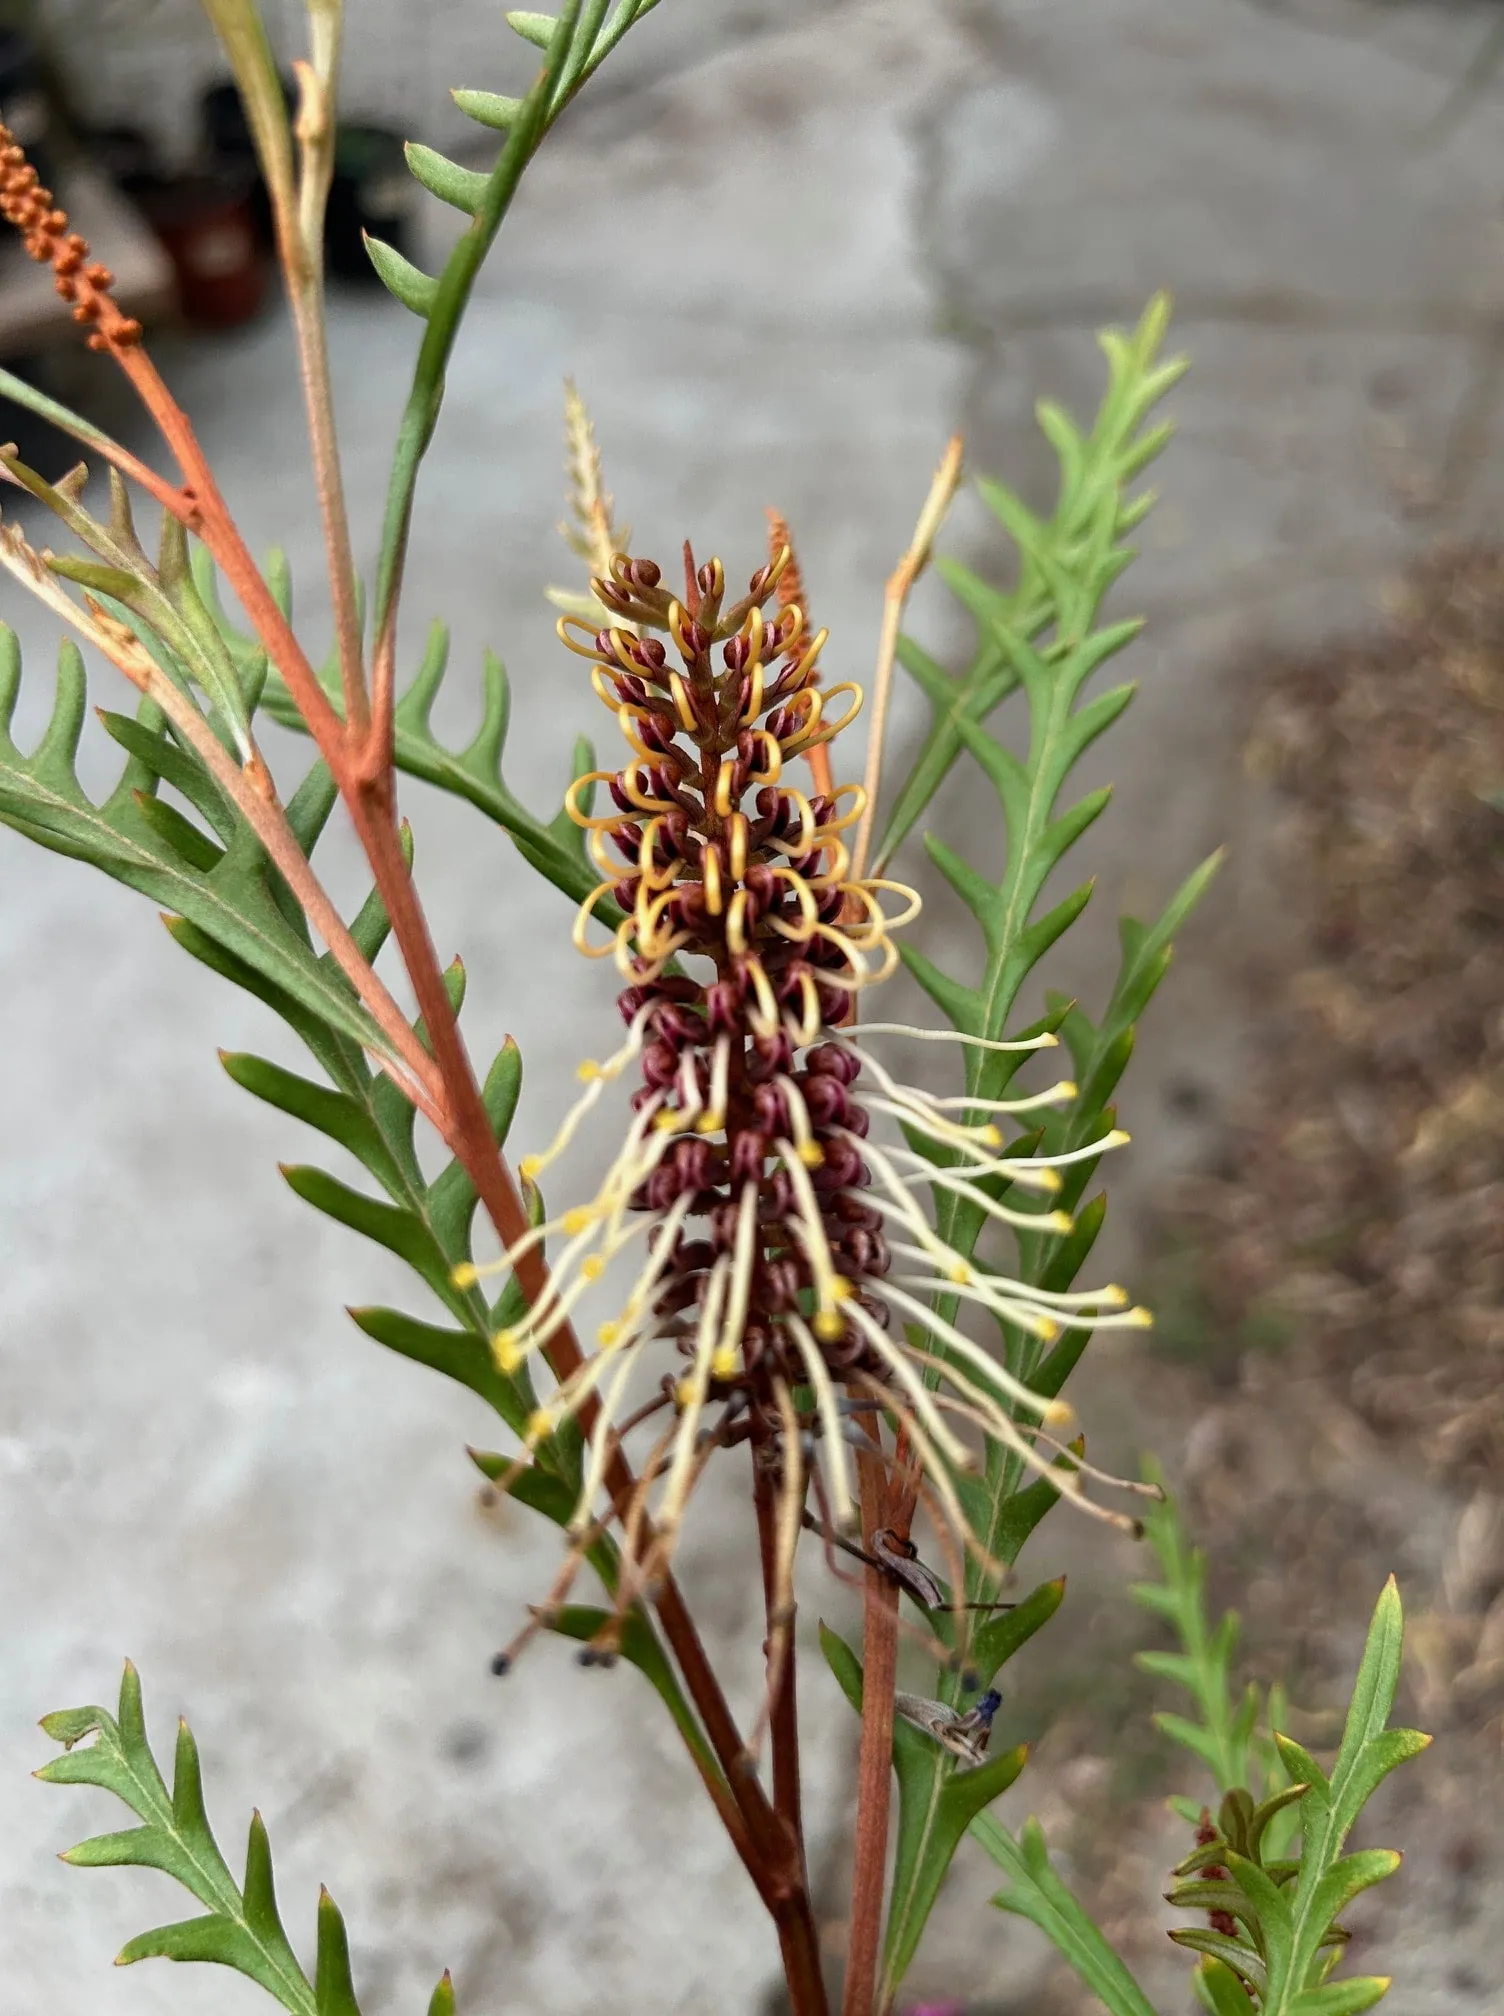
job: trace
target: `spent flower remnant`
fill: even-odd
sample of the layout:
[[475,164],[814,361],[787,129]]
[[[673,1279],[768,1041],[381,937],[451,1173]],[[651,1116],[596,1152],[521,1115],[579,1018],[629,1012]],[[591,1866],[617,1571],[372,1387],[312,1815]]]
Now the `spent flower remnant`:
[[[935,1232],[920,1200],[931,1185],[956,1193],[1004,1224],[1067,1231],[1063,1213],[1017,1211],[996,1194],[1004,1186],[1053,1193],[1060,1163],[1093,1157],[1127,1138],[1117,1131],[1062,1157],[1008,1152],[1001,1122],[1074,1096],[1068,1081],[1020,1099],[939,1098],[900,1081],[873,1053],[871,1039],[893,1034],[1025,1053],[1055,1043],[1047,1034],[1010,1043],[855,1019],[859,998],[894,970],[893,934],[919,912],[919,896],[898,882],[855,874],[845,838],[865,805],[858,785],[807,794],[787,774],[794,760],[828,744],[861,708],[860,688],[817,684],[824,630],[811,636],[798,603],[774,599],[792,558],[784,544],[729,604],[721,562],[687,563],[684,600],[671,596],[655,563],[617,553],[592,593],[618,620],[594,631],[574,617],[559,623],[633,752],[623,769],[579,778],[566,801],[604,878],[579,909],[573,937],[585,956],[616,959],[627,1039],[608,1060],[580,1067],[586,1088],[548,1148],[520,1165],[534,1182],[575,1136],[610,1082],[636,1070],[632,1120],[593,1197],[529,1231],[494,1264],[503,1269],[555,1233],[565,1238],[546,1292],[494,1341],[500,1368],[516,1372],[562,1328],[587,1290],[630,1247],[642,1255],[630,1287],[584,1362],[536,1411],[525,1438],[533,1449],[584,1410],[590,1440],[561,1591],[597,1530],[595,1507],[618,1436],[651,1421],[659,1436],[641,1468],[641,1513],[652,1493],[653,1542],[618,1594],[627,1603],[670,1557],[689,1498],[713,1451],[745,1440],[780,1491],[780,1531],[797,1534],[808,1488],[827,1531],[854,1520],[852,1452],[875,1447],[857,1416],[887,1414],[953,1567],[967,1548],[988,1566],[954,1481],[976,1463],[966,1429],[995,1437],[1085,1505],[1084,1465],[1044,1429],[1070,1419],[1070,1409],[1033,1392],[935,1306],[955,1297],[1044,1340],[1065,1326],[1146,1325],[1120,1288],[1055,1294],[960,1259]],[[647,1406],[621,1418],[632,1375],[652,1346],[668,1346],[682,1362]],[[877,1115],[921,1145],[877,1145],[869,1131]],[[609,898],[623,915],[603,939],[595,921]],[[588,809],[600,784],[610,803]]]

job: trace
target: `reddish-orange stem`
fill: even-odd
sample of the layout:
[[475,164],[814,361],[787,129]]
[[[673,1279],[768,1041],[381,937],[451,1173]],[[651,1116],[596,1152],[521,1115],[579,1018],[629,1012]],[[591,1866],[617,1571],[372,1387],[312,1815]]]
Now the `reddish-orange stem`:
[[[842,2016],[879,2016],[876,2001],[892,1782],[892,1758],[900,1593],[898,1583],[869,1564],[863,1572],[863,1695],[851,1914]],[[870,1553],[875,1532],[883,1527],[906,1539],[913,1519],[916,1497],[904,1470],[904,1445],[900,1440],[890,1484],[879,1456],[857,1456],[864,1541]]]

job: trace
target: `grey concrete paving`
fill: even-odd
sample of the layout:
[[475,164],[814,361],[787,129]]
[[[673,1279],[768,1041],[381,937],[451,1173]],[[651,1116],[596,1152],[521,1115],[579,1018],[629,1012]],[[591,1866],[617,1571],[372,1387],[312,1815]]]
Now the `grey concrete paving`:
[[[1049,474],[1028,414],[1041,391],[1089,407],[1099,381],[1089,331],[1172,284],[1195,366],[1129,602],[1155,618],[1135,661],[1144,693],[1100,760],[1121,796],[1093,847],[1101,913],[1060,976],[1092,1000],[1111,964],[1113,906],[1150,907],[1214,843],[1242,843],[1134,1065],[1130,1199],[1199,1152],[1238,1068],[1247,940],[1278,929],[1259,897],[1260,803],[1239,769],[1241,670],[1263,649],[1366,619],[1376,584],[1437,533],[1490,523],[1500,488],[1491,443],[1504,324],[1504,137],[1493,92],[1439,142],[1421,136],[1485,28],[1488,9],[1206,0],[1072,0],[1071,6],[882,0],[779,13],[766,33],[720,0],[696,9],[693,60],[665,82],[582,107],[540,162],[474,309],[429,467],[408,592],[409,638],[438,610],[456,630],[448,723],[463,723],[481,645],[499,645],[516,677],[512,780],[538,805],[556,794],[572,734],[598,720],[540,595],[567,567],[556,541],[559,377],[570,371],[589,396],[637,548],[669,553],[687,531],[740,572],[757,558],[768,502],[790,514],[832,667],[861,676],[875,644],[880,590],[949,429],[964,424],[974,459],[1041,499]],[[364,1342],[338,1313],[344,1300],[417,1299],[376,1256],[290,1199],[273,1166],[315,1148],[224,1080],[213,1046],[276,1048],[263,1016],[181,958],[138,899],[0,834],[0,951],[6,988],[0,1592],[7,1629],[0,1679],[0,2009],[54,2005],[138,2016],[255,2006],[239,1982],[168,1969],[104,1972],[121,1940],[179,1905],[153,1876],[71,1873],[47,1858],[115,1811],[24,1781],[44,1753],[37,1713],[109,1693],[122,1652],[139,1661],[164,1742],[179,1709],[193,1716],[227,1843],[256,1801],[273,1827],[287,1916],[301,1939],[321,1879],[348,1909],[369,2016],[415,2008],[446,1961],[470,2010],[569,2016],[599,2005],[726,2013],[762,2007],[773,1956],[760,1916],[634,1675],[587,1676],[546,1645],[502,1688],[486,1658],[550,1570],[552,1533],[478,1511],[461,1443],[489,1432],[478,1408]],[[445,801],[412,798],[438,940],[467,958],[476,1049],[515,1031],[528,1064],[519,1140],[548,1132],[578,1056],[605,1041],[610,988],[569,951],[563,903],[524,876],[505,842]],[[285,332],[275,319],[223,343],[163,350],[255,542],[289,546],[311,635],[322,617]],[[333,316],[357,534],[368,552],[415,325],[393,306],[345,299]],[[692,1545],[688,1577],[742,1698],[754,1695],[758,1652],[737,1483],[727,1477]],[[1039,1954],[982,1909],[978,1870],[917,1979],[1025,2007]],[[819,1673],[808,1686],[817,1865],[838,1869],[849,1722]],[[981,856],[995,814],[963,772],[937,821]],[[913,627],[941,644],[965,638],[928,583]],[[6,599],[43,686],[52,626]],[[997,563],[968,507],[950,543]],[[813,1574],[803,1619],[839,1608]],[[921,718],[905,698],[895,732],[912,744]]]

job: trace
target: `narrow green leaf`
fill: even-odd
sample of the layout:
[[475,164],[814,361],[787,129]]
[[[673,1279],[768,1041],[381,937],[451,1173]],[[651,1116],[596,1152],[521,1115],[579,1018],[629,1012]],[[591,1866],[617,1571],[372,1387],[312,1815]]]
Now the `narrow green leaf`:
[[1190,1950],[1217,1958],[1238,1974],[1254,1988],[1262,1993],[1266,1972],[1263,1961],[1253,1949],[1243,1945],[1225,1934],[1199,1927],[1171,1929],[1169,1936],[1175,1943]]
[[1332,1774],[1334,1787],[1351,1773],[1362,1748],[1385,1730],[1397,1687],[1403,1642],[1403,1613],[1395,1579],[1392,1573],[1386,1582],[1373,1615],[1344,1730],[1342,1742]]
[[532,1408],[531,1395],[498,1370],[494,1356],[484,1340],[470,1332],[427,1324],[397,1311],[380,1307],[350,1308],[349,1315],[366,1335],[388,1348],[470,1388],[519,1434],[525,1430]]
[[1255,2007],[1240,1979],[1220,1961],[1207,1957],[1201,1963],[1196,1978],[1198,1993],[1205,2007],[1215,2016],[1256,2016]]
[[1309,1752],[1282,1732],[1275,1730],[1273,1741],[1292,1779],[1307,1784],[1321,1804],[1329,1806],[1331,1799],[1331,1786],[1326,1776]]
[[556,28],[556,17],[523,10],[512,10],[505,15],[508,26],[523,39],[544,50],[548,49]]
[[405,145],[405,155],[410,172],[423,187],[442,201],[472,216],[484,196],[488,178],[485,174],[464,168],[431,149],[414,142]]
[[469,89],[455,89],[451,91],[452,100],[464,114],[482,125],[495,130],[507,130],[516,124],[522,110],[523,100],[485,91]]
[[456,2016],[456,1998],[450,1974],[447,1969],[436,1986],[430,2001],[427,2016]]
[[366,252],[379,278],[398,301],[419,317],[426,319],[432,311],[437,299],[439,284],[436,278],[423,272],[394,248],[367,232],[363,234]]
[[445,1300],[450,1290],[450,1266],[428,1229],[414,1213],[358,1191],[320,1169],[304,1165],[281,1165],[281,1174],[295,1193],[320,1211],[387,1248],[401,1258]]
[[1291,2006],[1291,2016],[1361,2016],[1384,1997],[1391,1984],[1389,1977],[1353,1977],[1337,1982],[1329,1982],[1319,1987],[1303,1991]]
[[259,1099],[299,1119],[338,1142],[368,1166],[389,1162],[386,1148],[373,1123],[369,1112],[346,1094],[318,1084],[265,1059],[245,1053],[220,1052],[220,1061],[230,1079]]
[[196,1962],[224,1965],[248,1977],[291,2011],[302,2005],[288,1998],[283,1985],[244,1926],[224,1917],[202,1916],[157,1927],[127,1942],[116,1956],[116,1966],[130,1965],[149,1958],[163,1958],[182,1963]]
[[360,2016],[351,1974],[347,1934],[342,1916],[326,1888],[321,1888],[317,1916],[317,1944],[315,1990],[317,2016]]
[[1050,1864],[1043,1834],[1037,1819],[1028,1819],[1017,1841],[991,1814],[974,1819],[970,1831],[1008,1877],[1008,1886],[991,1900],[996,1906],[1027,1918],[1045,1932],[1061,1955],[1113,2016],[1155,2016],[1154,2010],[1125,1965]]
[[1067,1580],[1061,1575],[1038,1586],[1007,1613],[976,1626],[969,1649],[969,1662],[982,1688],[989,1686],[1000,1669],[1058,1610],[1065,1594]]

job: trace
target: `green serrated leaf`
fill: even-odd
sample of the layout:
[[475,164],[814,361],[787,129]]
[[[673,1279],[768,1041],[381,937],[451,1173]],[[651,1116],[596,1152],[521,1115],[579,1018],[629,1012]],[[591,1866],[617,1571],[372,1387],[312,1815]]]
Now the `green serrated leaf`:
[[234,1968],[264,1988],[294,2016],[320,2016],[314,1996],[284,1936],[274,1902],[269,1851],[258,1819],[253,1821],[244,1894],[238,1889],[214,1839],[205,1810],[196,1744],[184,1723],[179,1726],[172,1794],[168,1792],[148,1745],[138,1674],[126,1661],[117,1718],[93,1707],[45,1717],[43,1726],[54,1739],[73,1746],[36,1774],[48,1782],[81,1783],[107,1789],[129,1806],[143,1825],[83,1843],[65,1858],[76,1866],[149,1866],[172,1876],[205,1908],[205,1915],[160,1926],[128,1942],[117,1958],[121,1965],[152,1957],[209,1962]]
[[1059,1952],[1113,2016],[1155,2016],[1153,2008],[1122,1961],[1052,1867],[1039,1821],[1029,1818],[1017,1839],[991,1814],[982,1815],[972,1822],[971,1833],[1009,1878],[1006,1888],[993,1898],[994,1905],[1028,1919],[1044,1931]]

